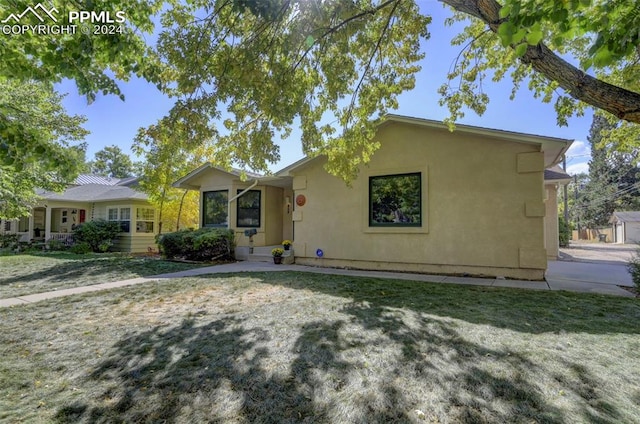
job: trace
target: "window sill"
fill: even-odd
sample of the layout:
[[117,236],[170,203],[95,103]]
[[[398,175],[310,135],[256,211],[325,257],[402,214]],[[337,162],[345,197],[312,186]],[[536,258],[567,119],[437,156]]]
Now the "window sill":
[[363,229],[363,233],[392,234],[428,234],[428,228],[422,227],[399,226],[397,227],[367,227]]

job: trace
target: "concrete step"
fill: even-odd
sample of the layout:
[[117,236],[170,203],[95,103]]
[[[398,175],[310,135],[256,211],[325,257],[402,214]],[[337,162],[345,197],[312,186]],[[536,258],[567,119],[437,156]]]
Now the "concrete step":
[[[253,254],[257,254],[261,255],[262,254],[266,254],[271,255],[271,253],[272,249],[276,248],[280,248],[284,249],[283,246],[279,245],[272,245],[270,246],[266,246],[254,247],[253,252]],[[285,253],[287,252],[286,250]]]
[[[277,245],[273,246],[268,246],[254,247],[253,253],[249,253],[249,247],[244,247],[236,248],[236,260],[243,260],[251,262],[264,262],[273,263],[273,258],[271,252],[273,248],[282,247]],[[284,251],[283,258],[283,263],[288,264],[294,263],[294,253],[292,249],[288,251]]]

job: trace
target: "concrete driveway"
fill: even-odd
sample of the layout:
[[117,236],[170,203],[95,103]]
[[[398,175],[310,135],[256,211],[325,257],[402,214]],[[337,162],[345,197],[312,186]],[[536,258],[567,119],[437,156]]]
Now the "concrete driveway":
[[598,293],[605,293],[632,297],[633,294],[619,286],[633,287],[634,285],[625,265],[638,247],[634,245],[621,245],[605,243],[577,243],[573,242],[570,247],[561,249],[560,260],[556,261],[549,261],[545,277],[552,290],[567,290]]

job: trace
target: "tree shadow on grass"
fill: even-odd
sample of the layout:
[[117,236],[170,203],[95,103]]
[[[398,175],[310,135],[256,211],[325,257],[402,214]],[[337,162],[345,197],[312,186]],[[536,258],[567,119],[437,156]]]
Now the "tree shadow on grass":
[[251,273],[268,284],[274,284],[294,289],[309,290],[329,295],[352,299],[356,303],[366,302],[379,307],[392,308],[406,308],[417,312],[458,319],[468,322],[493,326],[531,334],[570,332],[597,334],[640,334],[640,302],[636,299],[611,296],[579,293],[449,284],[328,275],[321,275],[299,272],[284,272],[277,275]]
[[[364,323],[365,338],[348,330],[344,320],[312,321],[300,325],[289,350],[279,351],[271,347],[283,341],[274,340],[268,326],[257,327],[236,315],[199,323],[191,317],[174,327],[161,326],[125,337],[114,345],[112,354],[87,375],[83,386],[96,387],[93,394],[60,409],[55,418],[58,423],[155,422],[201,422],[220,423],[235,422],[290,423],[307,422],[402,423],[420,421],[413,411],[420,403],[427,387],[423,382],[444,387],[443,399],[450,404],[440,412],[455,422],[562,422],[561,413],[543,401],[538,389],[524,379],[512,381],[481,370],[477,365],[489,355],[504,357],[507,353],[484,348],[464,340],[447,324],[423,318],[409,327],[400,316],[390,316],[384,308],[350,304],[341,311],[358,323]],[[366,360],[376,360],[358,349],[369,348],[390,359],[388,367],[371,367]],[[524,358],[512,354],[509,363],[517,372],[535,366]],[[495,398],[508,405],[500,410],[490,406]],[[442,370],[444,360],[452,363],[452,370]]]
[[0,276],[0,288],[16,284],[29,286],[32,290],[22,290],[26,293],[40,292],[50,290],[59,286],[66,287],[71,287],[89,285],[115,281],[121,279],[126,279],[177,271],[194,268],[193,266],[149,259],[115,256],[70,258],[65,256],[59,258],[53,257],[51,258],[63,260],[50,265],[34,264],[35,270],[22,273],[8,277]]
[[242,320],[231,317],[212,321],[202,326],[187,318],[179,327],[160,327],[122,339],[114,347],[114,353],[87,377],[87,383],[95,382],[102,392],[91,402],[77,402],[61,409],[56,416],[57,422],[166,422],[202,422],[223,423],[249,420],[249,422],[313,422],[326,416],[326,409],[313,402],[314,378],[308,373],[320,364],[326,369],[348,366],[336,360],[331,340],[331,330],[327,328],[301,328],[301,332],[322,332],[325,341],[321,347],[304,344],[296,344],[297,355],[291,363],[292,372],[277,374],[265,369],[264,359],[270,355],[263,345],[270,341],[268,332],[261,329],[244,329]]
[[[206,316],[206,312],[186,318],[177,326],[162,325],[127,335],[113,344],[110,354],[87,375],[82,385],[90,388],[82,399],[61,408],[55,417],[58,423],[92,422],[204,422],[217,423],[240,422],[276,423],[325,422],[381,423],[386,422],[422,422],[416,411],[421,408],[427,419],[455,422],[521,422],[564,423],[576,418],[552,404],[534,376],[550,373],[540,361],[534,362],[523,354],[473,341],[459,333],[456,323],[443,317],[538,332],[527,325],[509,322],[518,319],[518,314],[507,309],[508,299],[491,300],[499,291],[480,297],[478,288],[446,286],[450,293],[440,296],[427,287],[422,287],[422,294],[415,291],[417,282],[392,287],[387,281],[323,278],[300,280],[301,275],[265,276],[265,283],[275,283],[337,297],[335,314],[319,312],[297,320],[285,314],[274,317],[272,322],[262,321],[249,308],[229,315]],[[618,422],[625,416],[606,400],[593,396],[592,389],[601,383],[584,368],[567,360],[564,367],[574,370],[575,378],[565,385],[588,404],[582,413],[585,421]],[[566,327],[543,322],[539,325],[547,331],[565,331]],[[291,329],[285,338],[272,327],[280,322]],[[308,306],[327,300],[312,296]],[[490,318],[491,313],[507,315],[501,319]],[[523,305],[511,305],[511,309],[522,309]],[[534,296],[533,303],[544,300]],[[320,311],[326,304],[317,304]]]

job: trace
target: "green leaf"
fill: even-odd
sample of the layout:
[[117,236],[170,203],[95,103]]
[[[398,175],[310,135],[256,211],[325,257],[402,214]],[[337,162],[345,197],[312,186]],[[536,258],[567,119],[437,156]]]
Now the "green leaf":
[[500,9],[499,13],[499,17],[502,19],[508,17],[511,12],[512,9],[512,5],[508,4],[507,4]]
[[515,48],[515,53],[517,57],[522,57],[526,53],[528,46],[528,44],[526,43],[520,43],[522,44],[518,44]]
[[536,45],[541,41],[543,37],[543,33],[542,30],[537,30],[531,32],[526,35],[526,40],[529,45]]
[[305,40],[305,45],[306,43],[307,48],[311,48],[314,44],[315,43],[315,39],[312,35],[308,35]]
[[503,22],[498,28],[497,32],[501,40],[503,46],[506,47],[510,45],[512,41],[513,35],[516,29],[512,22]]
[[517,44],[521,42],[525,38],[527,34],[527,30],[524,28],[520,28],[512,37],[511,43],[513,44]]

